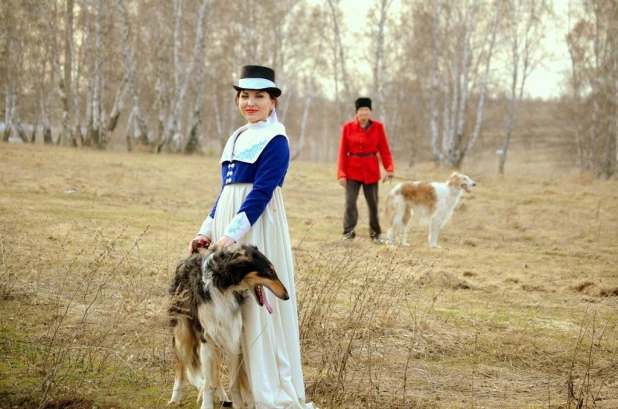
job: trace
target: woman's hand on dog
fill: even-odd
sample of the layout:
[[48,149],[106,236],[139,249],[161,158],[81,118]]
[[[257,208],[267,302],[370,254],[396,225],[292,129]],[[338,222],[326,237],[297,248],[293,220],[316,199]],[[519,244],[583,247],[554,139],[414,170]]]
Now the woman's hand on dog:
[[221,251],[225,251],[226,250],[236,242],[233,239],[228,236],[223,235],[217,242],[216,245],[216,249]]
[[189,254],[191,254],[198,253],[200,248],[207,248],[211,245],[211,240],[207,237],[206,236],[198,235],[197,237],[192,240],[189,244]]

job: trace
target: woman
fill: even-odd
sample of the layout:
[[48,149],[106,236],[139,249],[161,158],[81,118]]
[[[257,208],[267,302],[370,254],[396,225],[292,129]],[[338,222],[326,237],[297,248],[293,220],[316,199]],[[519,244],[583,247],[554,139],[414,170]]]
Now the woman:
[[306,403],[300,355],[298,319],[294,282],[294,269],[287,221],[281,191],[290,160],[289,144],[284,126],[278,122],[276,113],[277,99],[282,93],[275,85],[275,71],[267,67],[250,65],[243,67],[235,100],[240,112],[248,122],[233,133],[226,144],[220,162],[222,173],[222,190],[211,212],[202,225],[197,236],[191,243],[190,248],[194,249],[203,242],[210,243],[213,238],[220,249],[242,244],[255,245],[272,261],[279,277],[289,291],[290,299],[284,302],[267,293],[274,311],[269,315],[269,309],[261,308],[254,302],[244,303],[242,310],[244,329],[242,344],[243,364],[249,379],[249,385],[256,408],[314,408],[313,404]]

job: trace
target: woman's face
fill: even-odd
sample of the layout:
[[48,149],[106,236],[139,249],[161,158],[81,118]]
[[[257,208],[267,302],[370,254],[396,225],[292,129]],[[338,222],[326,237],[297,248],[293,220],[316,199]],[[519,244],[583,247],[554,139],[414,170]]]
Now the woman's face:
[[238,105],[242,115],[248,122],[253,123],[266,120],[275,105],[275,100],[271,98],[267,91],[256,90],[241,90],[238,101]]

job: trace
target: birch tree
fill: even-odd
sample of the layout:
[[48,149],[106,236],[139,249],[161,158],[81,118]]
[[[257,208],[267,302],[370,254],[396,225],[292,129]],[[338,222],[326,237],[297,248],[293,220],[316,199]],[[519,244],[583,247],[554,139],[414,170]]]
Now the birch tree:
[[181,74],[181,64],[179,56],[180,50],[180,23],[182,16],[182,12],[183,0],[174,0],[175,10],[174,49],[174,95],[172,100],[170,112],[164,134],[163,140],[157,149],[160,151],[164,143],[167,147],[168,151],[172,151],[172,144],[174,136],[180,131],[180,123],[187,89],[194,71],[200,50],[203,49],[204,33],[204,23],[206,12],[206,7],[210,0],[203,0],[200,7],[192,56],[185,70],[184,75]]
[[375,44],[373,60],[373,89],[372,93],[374,99],[377,103],[378,111],[378,118],[382,123],[386,124],[386,92],[387,84],[385,38],[386,25],[387,21],[388,11],[394,0],[379,0],[378,5],[378,13],[377,26],[375,26]]
[[571,77],[569,81],[572,92],[570,96],[574,119],[573,124],[577,147],[577,162],[581,169],[600,177],[609,178],[615,173],[618,161],[617,123],[616,116],[618,101],[616,95],[618,88],[616,73],[618,49],[616,45],[616,27],[618,27],[618,5],[608,0],[580,0],[578,12],[570,10],[576,21],[566,38],[571,59]]
[[538,65],[542,57],[540,46],[545,35],[545,28],[542,23],[548,13],[547,5],[544,0],[510,0],[507,2],[509,9],[507,15],[510,46],[511,51],[510,55],[511,75],[510,97],[504,138],[500,155],[499,166],[499,174],[503,175],[508,150],[511,137],[518,118],[526,84],[526,80]]
[[351,95],[347,68],[346,65],[346,52],[343,44],[340,23],[341,19],[341,11],[337,0],[327,0],[328,7],[330,11],[331,21],[333,33],[333,46],[332,50],[333,56],[333,69],[335,84],[335,95],[338,112],[339,124],[343,123],[343,114],[341,110],[340,89],[339,80],[341,80],[342,89],[345,100],[343,104],[345,107],[352,102],[352,95]]
[[127,12],[122,0],[116,0],[116,6],[119,13],[122,25],[123,53],[126,70],[126,83],[131,92],[133,104],[131,112],[131,120],[127,122],[135,121],[135,124],[139,130],[138,143],[142,145],[148,145],[148,129],[146,121],[140,109],[138,84],[136,84],[135,73],[135,66],[133,56],[133,48],[130,39],[130,25],[127,16]]
[[[459,167],[467,152],[474,146],[481,127],[488,80],[495,41],[501,14],[502,0],[498,0],[493,4],[494,10],[492,22],[485,32],[478,29],[477,13],[478,1],[474,0],[462,8],[460,3],[447,3],[437,0],[433,4],[433,44],[431,76],[431,112],[430,127],[431,143],[434,160],[445,162],[454,167]],[[466,119],[469,114],[469,92],[474,92],[479,97],[476,109],[476,122],[471,133],[466,126]],[[480,84],[473,83],[471,79],[476,77],[482,62],[485,66],[485,73]],[[442,129],[439,133],[438,118],[442,116]],[[479,49],[472,49],[472,44],[482,44]],[[477,55],[478,61],[472,61],[472,55]],[[447,17],[442,25],[442,16]],[[445,79],[442,83],[439,78]]]

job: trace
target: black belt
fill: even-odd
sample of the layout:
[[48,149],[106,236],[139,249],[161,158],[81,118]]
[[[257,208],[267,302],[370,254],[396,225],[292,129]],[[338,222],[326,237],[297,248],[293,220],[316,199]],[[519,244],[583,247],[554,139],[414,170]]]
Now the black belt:
[[348,156],[363,157],[371,157],[376,156],[376,153],[358,153],[348,152],[347,154]]

